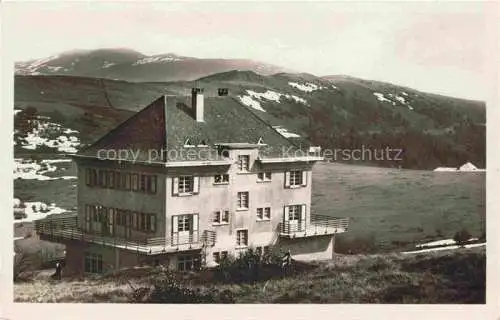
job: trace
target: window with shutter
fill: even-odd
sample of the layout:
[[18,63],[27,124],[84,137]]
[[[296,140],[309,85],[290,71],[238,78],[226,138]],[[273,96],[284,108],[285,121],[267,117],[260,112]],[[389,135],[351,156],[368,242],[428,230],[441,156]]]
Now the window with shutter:
[[151,216],[150,214],[150,231],[155,232],[156,232],[156,215],[152,214]]
[[176,177],[172,179],[172,195],[176,196],[177,195],[179,194],[179,179],[180,178]]
[[290,171],[286,171],[285,174],[285,188],[289,188],[290,186]]
[[191,191],[195,194],[198,194],[199,192],[199,177],[193,177],[193,191]]
[[154,174],[153,176],[150,176],[150,181],[149,192],[153,194],[156,194],[157,186],[157,178]]
[[131,190],[131,175],[130,173],[126,173],[125,176],[125,189],[127,190]]
[[137,174],[132,174],[131,178],[132,180],[131,179],[132,190],[134,191],[138,191],[139,187],[139,175]]
[[89,186],[91,185],[91,170],[90,168],[86,168],[85,173],[85,177],[86,185]]

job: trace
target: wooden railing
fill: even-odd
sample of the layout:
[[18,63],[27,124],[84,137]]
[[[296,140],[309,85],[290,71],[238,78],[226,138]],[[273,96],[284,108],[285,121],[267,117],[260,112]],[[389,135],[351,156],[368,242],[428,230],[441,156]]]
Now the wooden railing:
[[310,224],[305,221],[286,221],[279,224],[278,229],[279,233],[286,235],[291,235],[299,233],[306,233],[306,235],[328,234],[347,231],[349,222],[348,218],[340,218],[323,215],[318,215],[315,214],[311,215]]
[[147,237],[140,239],[127,239],[104,233],[91,233],[81,229],[78,224],[78,220],[76,215],[68,217],[60,218],[41,219],[35,221],[35,229],[38,235],[57,242],[63,240],[77,240],[138,251],[151,254],[172,251],[187,250],[195,248],[201,248],[204,240],[215,241],[215,235],[212,240],[210,237],[200,237],[198,232],[187,234],[177,234],[170,237]]

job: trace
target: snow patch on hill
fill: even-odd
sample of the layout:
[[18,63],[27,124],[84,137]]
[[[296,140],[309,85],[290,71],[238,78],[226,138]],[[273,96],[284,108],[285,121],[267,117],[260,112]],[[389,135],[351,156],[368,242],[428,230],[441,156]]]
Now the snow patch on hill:
[[288,82],[289,85],[299,90],[306,92],[311,92],[322,89],[324,88],[322,87],[312,83],[308,83],[302,84],[295,82]]
[[395,102],[386,98],[383,93],[374,92],[373,95],[376,96],[377,100],[381,101],[382,102],[388,102],[393,104],[394,106],[395,104]]
[[37,119],[26,120],[28,125],[29,124],[33,126],[32,132],[28,132],[23,136],[17,137],[16,143],[20,143],[23,148],[29,150],[35,150],[39,147],[43,146],[56,149],[60,152],[69,153],[77,153],[77,148],[80,144],[80,141],[78,137],[70,134],[74,133],[78,133],[78,131],[69,128],[65,128],[59,124],[47,121],[48,117],[37,116]]
[[309,103],[304,99],[300,97],[294,95],[286,94],[281,93],[270,90],[260,93],[252,90],[246,90],[247,95],[238,96],[241,103],[249,107],[253,108],[262,112],[266,112],[266,110],[262,108],[261,101],[263,100],[272,101],[277,103],[281,103],[281,98],[283,98],[307,105]]
[[46,68],[53,72],[56,72],[61,70],[62,69],[64,68],[61,66],[46,66]]
[[238,96],[239,99],[241,103],[247,106],[255,109],[262,112],[266,112],[266,110],[265,110],[261,107],[260,102],[254,100],[251,96],[246,96],[246,95],[244,96]]
[[[414,109],[408,102],[405,97],[399,95],[395,95],[390,93],[387,94],[387,98],[383,93],[375,92],[373,94],[377,99],[378,100],[382,102],[386,102],[390,103],[394,106],[396,106],[398,102],[399,104],[404,105],[410,110],[414,110]],[[403,94],[407,97],[409,95],[404,92],[400,93]]]
[[133,63],[133,65],[139,65],[152,63],[161,62],[166,62],[183,61],[180,58],[173,55],[166,55],[162,56],[155,56],[143,58]]
[[33,202],[27,202],[21,203],[22,209],[27,216],[26,218],[20,219],[15,219],[13,223],[24,222],[30,222],[35,220],[42,219],[50,215],[55,214],[59,214],[63,213],[68,212],[68,210],[57,207],[54,202],[48,205],[46,203],[38,201]]
[[35,60],[24,63],[19,64],[18,69],[22,70],[22,71],[35,74],[35,72],[49,62],[58,58],[59,58],[59,55],[54,55],[49,57]]
[[260,93],[250,90],[246,90],[246,91],[250,97],[260,100],[264,99],[275,102],[280,103],[282,97],[289,100],[293,100],[296,102],[308,105],[307,101],[304,99],[300,97],[294,95],[286,94],[281,93],[270,90],[265,91],[267,92]]
[[68,176],[50,177],[45,175],[46,173],[53,172],[57,170],[57,166],[51,165],[54,163],[59,163],[72,161],[68,159],[63,159],[43,160],[39,162],[27,159],[14,158],[14,167],[13,171],[14,179],[37,180],[45,181],[50,180],[56,180],[61,179],[65,180],[76,179],[78,178],[74,176]]
[[106,61],[104,61],[102,68],[108,68],[114,65],[115,65],[117,64],[112,62]]
[[280,126],[273,126],[274,129],[279,133],[286,138],[289,138],[300,137],[300,135],[290,132],[289,133],[287,129]]

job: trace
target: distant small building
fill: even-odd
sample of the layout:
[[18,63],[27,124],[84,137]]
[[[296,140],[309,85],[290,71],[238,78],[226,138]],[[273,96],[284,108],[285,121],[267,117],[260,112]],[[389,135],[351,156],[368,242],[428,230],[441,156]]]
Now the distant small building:
[[190,107],[185,97],[162,96],[100,139],[74,156],[78,171],[78,186],[77,190],[78,214],[70,217],[54,217],[36,221],[36,229],[42,239],[64,243],[66,247],[66,261],[65,274],[95,273],[143,264],[161,264],[180,271],[189,270],[202,266],[214,266],[227,254],[237,255],[251,247],[263,254],[273,246],[291,252],[295,259],[304,260],[332,258],[335,235],[347,231],[348,219],[317,215],[311,211],[312,166],[321,159],[318,148],[302,149],[287,139],[223,90],[215,97],[205,98],[202,89],[193,89]]
[[439,167],[433,170],[433,171],[438,172],[483,172],[486,170],[484,169],[480,169],[478,168],[470,162],[468,162],[457,168],[453,167]]
[[465,165],[460,166],[459,171],[476,171],[479,169],[470,162],[468,162],[464,164]]

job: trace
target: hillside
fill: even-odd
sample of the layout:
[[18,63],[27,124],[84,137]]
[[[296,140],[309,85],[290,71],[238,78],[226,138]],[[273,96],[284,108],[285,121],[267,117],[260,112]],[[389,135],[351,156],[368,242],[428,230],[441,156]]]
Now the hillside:
[[[486,134],[485,129],[486,110],[483,102],[465,100],[430,94],[396,85],[341,76],[322,78],[307,74],[280,73],[266,76],[250,71],[238,71],[232,70],[191,81],[135,83],[105,79],[63,76],[15,76],[15,106],[17,110],[35,107],[39,114],[78,132],[78,137],[83,144],[91,143],[122,121],[148,104],[162,94],[175,94],[188,96],[193,86],[205,87],[206,96],[215,95],[219,87],[229,88],[229,94],[244,104],[258,116],[272,124],[280,133],[300,144],[306,139],[332,151],[327,157],[332,161],[366,163],[382,166],[421,169],[433,169],[439,166],[458,166],[469,161],[481,168],[485,167]],[[349,150],[368,149],[382,151],[388,147],[395,150],[382,158],[373,152],[360,161],[354,160]],[[15,150],[16,154],[35,153],[18,144]],[[15,125],[21,136],[25,134],[22,123],[17,119]],[[137,56],[132,52],[126,52],[126,56]]]
[[[211,273],[176,275],[178,282],[174,289],[179,289],[184,296],[188,292],[196,292],[196,295],[209,294],[217,290],[237,303],[424,303],[457,304],[464,303],[485,304],[486,268],[485,248],[475,248],[416,254],[366,255],[336,256],[332,261],[314,262],[301,266],[302,271],[292,276],[258,280],[252,283],[222,283],[206,277]],[[49,279],[51,272],[41,272],[30,282],[18,282],[14,284],[14,302],[70,302],[128,303],[133,302],[165,303],[174,302],[167,294],[173,287],[163,280],[164,274],[163,270],[144,267],[82,280],[74,279],[55,281]],[[178,302],[196,303],[196,300],[183,301],[177,293],[174,300]],[[138,292],[142,292],[140,300],[134,297],[132,287]]]
[[233,70],[250,70],[266,75],[284,71],[286,69],[276,66],[251,60],[239,59],[208,59],[180,56],[172,53],[153,55],[149,56],[130,49],[110,49],[86,50],[74,50],[49,57],[16,63],[15,68],[17,75],[59,75],[93,77],[131,81],[135,82],[152,81],[168,81],[193,80],[210,74]]

